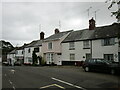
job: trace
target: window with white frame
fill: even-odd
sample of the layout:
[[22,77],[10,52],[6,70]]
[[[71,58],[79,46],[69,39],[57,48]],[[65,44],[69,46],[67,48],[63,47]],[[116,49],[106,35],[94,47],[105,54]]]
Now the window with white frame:
[[102,46],[114,45],[115,43],[115,38],[104,38],[106,39],[102,39],[101,42]]
[[70,60],[75,60],[75,54],[70,54]]
[[104,59],[112,61],[114,60],[113,57],[114,59],[114,55],[112,54],[104,54]]
[[49,42],[48,45],[48,49],[52,49],[52,42]]
[[88,39],[87,41],[83,41],[83,48],[85,49],[89,49],[90,47],[90,41]]
[[74,42],[70,42],[69,45],[69,50],[74,50],[75,48],[75,43]]

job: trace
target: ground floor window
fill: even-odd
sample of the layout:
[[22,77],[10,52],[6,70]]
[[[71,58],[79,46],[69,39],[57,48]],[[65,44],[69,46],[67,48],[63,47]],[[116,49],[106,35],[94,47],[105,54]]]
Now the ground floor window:
[[75,54],[70,54],[70,60],[75,60]]
[[90,53],[86,53],[86,59],[91,59],[91,54]]
[[113,56],[113,54],[104,54],[104,59],[112,61],[114,61]]

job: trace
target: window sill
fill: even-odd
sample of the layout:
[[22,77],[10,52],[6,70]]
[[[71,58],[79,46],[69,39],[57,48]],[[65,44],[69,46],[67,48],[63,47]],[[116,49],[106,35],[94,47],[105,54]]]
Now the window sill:
[[82,48],[85,49],[91,49],[89,47],[87,48]]
[[116,44],[110,44],[108,45],[102,45],[105,46],[112,46]]
[[71,48],[68,50],[75,50],[75,48]]

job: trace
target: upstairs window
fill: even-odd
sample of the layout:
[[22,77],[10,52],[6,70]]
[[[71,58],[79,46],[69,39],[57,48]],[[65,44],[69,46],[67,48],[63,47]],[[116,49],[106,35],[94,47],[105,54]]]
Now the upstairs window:
[[90,41],[83,41],[83,48],[86,49],[90,49]]
[[35,52],[39,52],[39,47],[35,48],[34,49]]
[[52,49],[52,42],[49,42],[48,45],[48,49]]
[[30,53],[30,47],[28,50],[28,53]]
[[101,44],[102,42],[102,46],[114,45],[115,43],[115,38],[108,38],[100,40],[102,41]]
[[70,42],[69,45],[69,50],[74,50],[75,48],[75,43],[74,42]]

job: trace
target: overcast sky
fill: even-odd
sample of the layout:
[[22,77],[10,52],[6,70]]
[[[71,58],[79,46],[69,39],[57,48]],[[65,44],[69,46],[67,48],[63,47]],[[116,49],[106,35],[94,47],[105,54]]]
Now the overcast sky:
[[[85,2],[59,2],[59,0],[56,1],[58,2],[49,2],[46,0],[45,1],[47,2],[35,2],[35,0],[28,2],[30,1],[25,2],[21,1],[22,2],[15,2],[15,0],[14,0],[11,2],[9,2],[6,0],[6,2],[2,2],[0,6],[1,8],[2,6],[2,28],[0,32],[0,38],[5,39],[3,40],[9,41],[15,46],[19,46],[25,44],[23,43],[28,43],[32,41],[33,40],[37,40],[40,38],[39,35],[40,31],[46,32],[45,33],[45,37],[47,37],[53,34],[54,34],[54,29],[58,27],[62,33],[62,31],[73,30],[81,30],[89,27],[88,22],[93,16],[95,19],[95,13],[94,13],[97,9],[96,18],[96,26],[100,26],[109,25],[115,22],[117,22],[116,21],[115,17],[111,17],[111,11],[113,11],[117,9],[117,5],[116,5],[110,10],[107,9],[110,3],[100,2],[90,2],[90,0]],[[92,7],[89,12],[89,19],[87,9],[90,7]],[[59,20],[61,24],[61,28],[59,28],[59,24]],[[40,30],[40,26],[41,24],[41,28]]]

